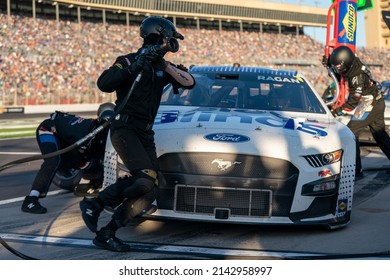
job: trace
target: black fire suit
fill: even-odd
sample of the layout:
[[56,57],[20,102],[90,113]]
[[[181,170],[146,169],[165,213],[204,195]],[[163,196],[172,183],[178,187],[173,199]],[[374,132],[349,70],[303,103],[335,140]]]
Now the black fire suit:
[[368,114],[360,119],[352,119],[348,124],[348,126],[355,135],[357,139],[356,143],[356,169],[358,174],[362,169],[358,136],[360,130],[368,126],[376,142],[385,155],[390,159],[390,138],[385,129],[384,115],[385,103],[381,94],[366,65],[363,64],[358,57],[355,57],[351,67],[344,75],[349,87],[349,95],[344,105],[337,110],[342,110],[345,112],[350,112],[354,110],[359,103],[360,99],[364,96],[372,95],[373,99],[372,104],[373,108]]
[[[33,182],[31,190],[39,191],[41,198],[46,196],[53,179],[58,169],[65,172],[71,169],[82,169],[86,172],[96,172],[97,177],[93,179],[102,181],[103,171],[102,161],[104,156],[104,150],[108,129],[98,134],[94,139],[86,143],[78,149],[74,149],[66,153],[45,159]],[[61,112],[56,112],[51,115],[51,118],[46,119],[37,127],[36,134],[37,141],[42,154],[47,154],[56,152],[73,144],[91,132],[99,124],[97,119],[87,119],[77,116]]]
[[[120,204],[113,217],[121,225],[127,224],[128,220],[139,214],[142,210],[155,200],[157,189],[157,174],[159,170],[152,126],[158,110],[164,86],[170,83],[176,88],[192,88],[193,86],[183,86],[164,70],[167,62],[161,57],[155,57],[150,63],[151,67],[132,73],[130,68],[142,50],[140,48],[137,52],[118,57],[112,66],[104,71],[98,79],[97,84],[100,90],[104,92],[111,92],[116,91],[117,98],[116,102],[116,110],[123,101],[128,93],[138,74],[142,72],[142,76],[123,109],[111,124],[110,129],[111,141],[118,154],[131,173],[131,177],[120,178],[117,182],[109,186],[99,193],[98,197],[103,204],[114,208]],[[141,197],[146,199],[142,202],[139,198],[136,206],[134,200]],[[171,64],[170,65],[182,70],[187,70],[178,66]],[[144,170],[150,171],[149,176],[145,176]],[[137,209],[128,209],[129,204]],[[150,183],[151,178],[155,179]],[[121,204],[126,199],[125,203]]]

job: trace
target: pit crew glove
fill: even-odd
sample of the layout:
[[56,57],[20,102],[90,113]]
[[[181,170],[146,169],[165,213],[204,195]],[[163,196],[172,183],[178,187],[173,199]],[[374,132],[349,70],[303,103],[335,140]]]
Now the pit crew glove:
[[138,71],[147,71],[151,69],[151,65],[150,62],[145,55],[141,55],[137,57],[137,59],[129,66],[130,73],[134,73]]
[[327,56],[323,55],[322,60],[321,62],[324,67],[330,66],[329,65],[329,60]]
[[161,56],[160,51],[157,46],[151,45],[153,46],[148,46],[142,49],[141,54],[143,54],[147,56],[154,57]]
[[344,108],[340,107],[335,109],[333,107],[332,112],[335,116],[345,116],[349,115],[349,116],[353,115],[354,112],[355,111],[348,108]]
[[153,45],[151,46],[147,46],[142,49],[140,53],[145,56],[148,60],[154,62],[159,59],[163,57],[165,55],[166,51],[164,51],[157,45]]
[[339,108],[333,108],[332,110],[332,114],[335,116],[344,116],[344,115],[343,111],[341,107],[337,107]]
[[167,63],[162,57],[158,57],[154,62],[154,66],[159,69],[163,69],[163,70],[167,67]]
[[180,64],[176,66],[178,69],[188,72],[188,68],[181,64]]

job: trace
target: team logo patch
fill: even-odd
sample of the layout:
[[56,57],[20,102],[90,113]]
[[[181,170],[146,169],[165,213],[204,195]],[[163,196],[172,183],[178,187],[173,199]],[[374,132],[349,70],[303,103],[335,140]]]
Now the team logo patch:
[[81,117],[75,117],[70,121],[70,125],[73,125],[71,126],[82,123],[85,119]]

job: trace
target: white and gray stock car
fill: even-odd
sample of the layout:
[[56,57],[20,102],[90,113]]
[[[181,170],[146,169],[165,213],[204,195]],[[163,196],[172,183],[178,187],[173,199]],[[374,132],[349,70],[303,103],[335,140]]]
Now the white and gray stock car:
[[[266,69],[257,67],[193,66],[190,71],[196,80],[196,86],[191,90],[181,90],[176,95],[170,86],[165,89],[157,118],[154,125],[155,137],[160,167],[164,179],[160,179],[159,194],[156,201],[158,210],[148,217],[199,221],[254,224],[281,224],[322,225],[332,229],[347,225],[350,221],[355,175],[355,140],[350,130],[334,118],[314,89],[303,76],[296,72]],[[126,170],[108,141],[106,156],[105,180],[104,186],[112,183]]]

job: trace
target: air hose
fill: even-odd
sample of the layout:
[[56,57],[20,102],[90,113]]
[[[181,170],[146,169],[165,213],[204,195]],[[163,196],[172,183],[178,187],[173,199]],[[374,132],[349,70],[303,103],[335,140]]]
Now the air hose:
[[108,120],[88,134],[73,144],[65,148],[52,153],[41,155],[37,155],[13,161],[0,166],[0,172],[6,169],[14,166],[19,164],[53,157],[63,154],[81,146],[85,142],[95,137],[99,133],[105,129],[123,109],[125,105],[130,97],[132,92],[142,77],[142,73],[139,73],[133,83],[128,93],[125,98],[117,109],[114,113]]
[[[134,89],[139,82],[142,76],[142,72],[140,72],[135,79],[129,91],[120,105],[114,113],[108,120],[88,134],[73,144],[61,150],[51,153],[43,155],[37,155],[30,157],[25,158],[10,162],[0,167],[0,172],[6,169],[22,163],[30,162],[35,160],[51,158],[52,157],[63,154],[81,146],[85,142],[93,138],[100,132],[106,128],[123,109],[130,97]],[[0,236],[0,244],[2,245],[9,251],[22,259],[29,260],[36,260],[36,259],[23,254],[14,249],[7,244]]]
[[339,82],[336,76],[333,71],[332,71],[330,67],[327,67],[328,74],[332,79],[335,86],[336,92],[331,101],[326,102],[326,105],[329,106],[333,105],[338,99],[340,94],[340,89]]
[[0,244],[1,244],[9,251],[15,255],[21,258],[21,259],[28,260],[37,260],[37,259],[26,255],[16,250],[11,247],[0,237]]
[[91,139],[108,126],[111,120],[111,118],[106,122],[104,123],[100,126],[84,137],[73,144],[63,149],[47,154],[41,155],[37,155],[13,161],[1,166],[0,168],[0,172],[6,169],[14,166],[18,164],[29,162],[41,159],[45,159],[57,156],[63,154],[72,150],[79,147],[82,144],[88,140]]

